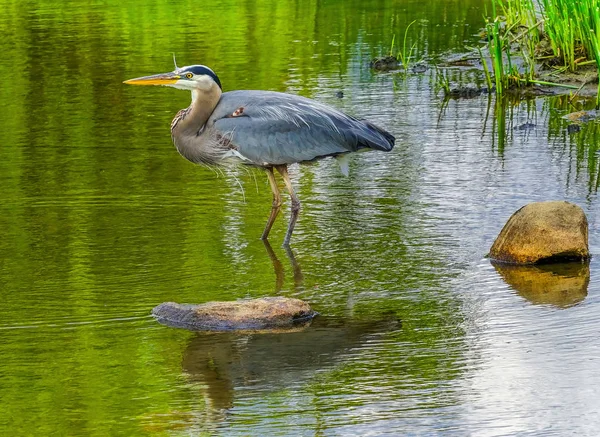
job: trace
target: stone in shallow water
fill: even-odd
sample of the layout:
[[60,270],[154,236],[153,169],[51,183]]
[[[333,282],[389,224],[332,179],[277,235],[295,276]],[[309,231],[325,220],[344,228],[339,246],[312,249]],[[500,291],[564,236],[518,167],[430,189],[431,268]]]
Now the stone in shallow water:
[[318,314],[305,302],[299,299],[280,297],[267,297],[257,299],[228,302],[211,302],[199,305],[181,304],[170,302],[163,303],[154,308],[152,312],[159,322],[168,326],[196,330],[219,331],[248,330],[265,330],[288,329],[305,326]]
[[386,71],[395,69],[399,68],[400,64],[397,58],[393,56],[388,56],[374,59],[370,62],[370,67],[375,70],[382,71]]
[[562,118],[575,123],[584,123],[589,121],[598,119],[600,116],[600,111],[596,110],[591,110],[587,111],[580,111],[571,113],[564,116]]
[[588,236],[588,225],[586,216],[582,209],[578,206],[565,201],[533,202],[523,207],[512,215],[496,239],[490,250],[489,256],[494,261],[516,264],[531,264],[547,262],[584,261],[589,259]]

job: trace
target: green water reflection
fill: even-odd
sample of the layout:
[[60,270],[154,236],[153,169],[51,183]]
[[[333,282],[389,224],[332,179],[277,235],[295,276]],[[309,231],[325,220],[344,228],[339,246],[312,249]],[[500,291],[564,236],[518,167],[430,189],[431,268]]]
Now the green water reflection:
[[[398,336],[410,347],[425,347],[456,335],[448,321],[456,317],[452,301],[441,301],[433,294],[387,301],[387,289],[437,288],[436,262],[424,248],[408,249],[402,214],[394,220],[392,237],[384,219],[406,201],[410,186],[393,195],[392,174],[371,187],[384,195],[374,208],[351,194],[364,187],[360,179],[329,178],[329,184],[340,193],[339,200],[308,196],[321,184],[318,167],[303,170],[299,190],[307,210],[320,211],[321,216],[305,214],[298,232],[300,270],[278,246],[274,252],[283,268],[276,276],[271,258],[258,238],[270,202],[263,175],[241,175],[246,203],[233,176],[221,177],[188,164],[177,155],[169,141],[168,126],[175,111],[187,105],[189,95],[158,90],[143,94],[120,84],[126,78],[170,69],[173,51],[181,64],[202,62],[216,69],[226,89],[262,89],[287,90],[313,96],[323,76],[341,88],[353,83],[378,81],[362,66],[370,57],[387,51],[393,35],[417,18],[416,48],[421,56],[452,50],[470,38],[480,10],[457,2],[406,2],[228,1],[203,6],[195,2],[63,2],[2,2],[0,76],[12,79],[0,88],[5,113],[1,120],[0,179],[3,201],[0,207],[2,310],[2,345],[0,427],[25,434],[124,435],[174,431],[179,425],[209,427],[220,409],[234,405],[231,393],[225,406],[197,395],[195,385],[179,376],[188,369],[187,334],[158,327],[146,317],[153,305],[166,300],[197,302],[281,293],[307,298],[323,313],[364,317],[391,312],[413,325]],[[343,396],[372,370],[359,363],[325,367],[319,379],[310,383],[319,361],[298,365],[308,389]],[[420,379],[431,380],[448,377],[448,356],[432,353],[413,362]],[[371,352],[373,364],[396,361],[397,345]],[[352,304],[350,294],[373,289],[374,296]],[[415,326],[437,327],[425,336],[415,333]],[[281,396],[281,388],[273,385],[267,398]],[[313,414],[335,407],[316,403]],[[274,242],[282,238],[283,226],[274,231]],[[371,218],[366,231],[360,217]],[[354,237],[341,247],[350,232]],[[351,403],[341,398],[338,407]],[[430,28],[445,30],[431,35]]]
[[[467,335],[473,313],[462,296],[465,270],[485,275],[490,294],[504,283],[493,270],[468,270],[485,252],[503,214],[522,198],[505,197],[502,209],[489,207],[481,193],[506,193],[490,175],[503,175],[497,145],[483,127],[486,103],[452,102],[441,121],[427,75],[408,80],[395,92],[393,74],[373,74],[366,65],[372,56],[387,53],[394,33],[397,39],[415,18],[410,37],[420,57],[430,60],[477,43],[483,5],[476,1],[229,1],[211,3],[158,1],[23,2],[0,0],[0,65],[2,113],[0,120],[0,290],[0,435],[171,435],[210,432],[226,435],[359,434],[365,430],[418,430],[436,421],[438,428],[462,430],[460,381],[466,373],[472,349]],[[285,219],[274,224],[270,252],[258,238],[270,209],[271,193],[262,173],[240,171],[221,174],[185,162],[172,147],[168,127],[175,112],[189,103],[189,94],[167,89],[139,89],[121,85],[124,79],[171,69],[173,51],[181,64],[206,63],[217,72],[226,89],[284,90],[310,96],[387,127],[398,137],[398,147],[388,155],[374,153],[356,158],[346,179],[329,160],[291,171],[304,207],[296,232],[292,254],[279,247],[285,231]],[[308,300],[323,316],[312,332],[294,337],[208,336],[162,327],[149,317],[152,307],[165,300],[191,303],[271,295],[293,296]],[[597,161],[581,159],[581,177],[590,177]],[[585,194],[572,194],[578,201],[594,194],[585,183]],[[474,155],[464,154],[463,145],[474,145]],[[551,193],[563,193],[562,181]]]

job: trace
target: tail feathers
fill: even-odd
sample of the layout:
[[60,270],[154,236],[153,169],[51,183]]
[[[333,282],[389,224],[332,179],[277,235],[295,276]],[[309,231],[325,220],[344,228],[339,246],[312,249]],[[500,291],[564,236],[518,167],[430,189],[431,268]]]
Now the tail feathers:
[[387,151],[391,151],[395,144],[395,137],[391,134],[385,130],[375,125],[370,122],[365,120],[361,120],[369,129],[375,133],[379,140],[380,141],[369,141],[368,147],[378,150]]

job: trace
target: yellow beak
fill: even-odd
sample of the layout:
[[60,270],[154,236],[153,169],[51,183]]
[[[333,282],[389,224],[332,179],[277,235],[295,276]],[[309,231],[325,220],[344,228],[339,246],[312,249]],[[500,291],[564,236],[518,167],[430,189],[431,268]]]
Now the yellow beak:
[[124,84],[137,85],[167,85],[176,83],[180,78],[180,76],[174,73],[163,73],[154,75],[136,78],[127,80],[123,82]]

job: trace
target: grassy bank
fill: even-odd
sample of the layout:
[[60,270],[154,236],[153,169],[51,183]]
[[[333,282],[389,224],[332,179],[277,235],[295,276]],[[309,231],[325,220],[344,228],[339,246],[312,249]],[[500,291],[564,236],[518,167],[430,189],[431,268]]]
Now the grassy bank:
[[[484,59],[484,69],[489,83],[494,82],[496,93],[501,94],[511,88],[534,83],[544,85],[567,86],[576,89],[578,80],[583,85],[597,79],[600,68],[600,0],[492,0],[491,17],[486,22],[487,46],[491,68],[487,67],[487,60]],[[600,85],[598,85],[597,104],[599,103]],[[570,79],[565,81],[565,73]],[[577,74],[581,74],[581,78],[577,79]],[[548,80],[556,77],[556,81]]]

